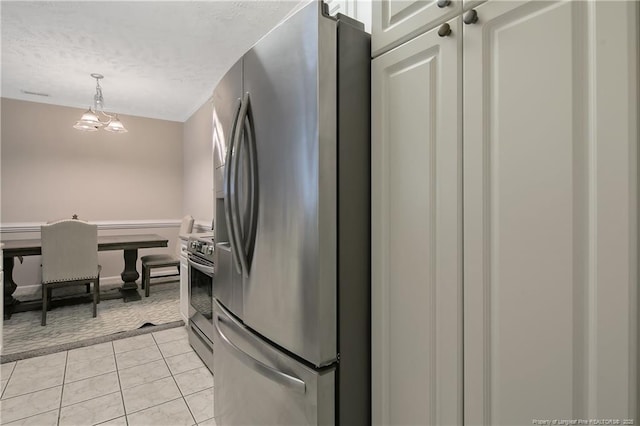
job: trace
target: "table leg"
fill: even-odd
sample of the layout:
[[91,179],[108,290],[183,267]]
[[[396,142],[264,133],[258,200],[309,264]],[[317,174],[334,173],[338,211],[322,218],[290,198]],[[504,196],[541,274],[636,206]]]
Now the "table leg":
[[137,290],[138,288],[136,281],[140,276],[136,269],[138,253],[138,249],[124,249],[124,261],[125,263],[124,270],[121,274],[121,277],[124,283],[120,290],[123,296],[124,302],[141,300],[141,297]]
[[3,262],[4,280],[3,285],[4,301],[3,299],[4,307],[4,319],[10,319],[15,307],[20,302],[11,295],[15,292],[17,286],[13,279],[12,274],[14,266],[14,257],[4,257]]

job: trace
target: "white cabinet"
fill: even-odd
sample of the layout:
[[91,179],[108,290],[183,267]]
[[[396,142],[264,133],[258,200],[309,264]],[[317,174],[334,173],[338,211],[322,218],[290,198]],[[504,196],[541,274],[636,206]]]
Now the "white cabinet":
[[[0,323],[0,354],[3,346],[3,332],[4,310],[4,302],[0,307],[0,318],[2,319],[2,323]],[[2,270],[0,268],[0,284],[4,283],[4,274]],[[0,291],[0,300],[4,301],[4,286],[2,284],[2,289]],[[0,249],[0,256],[2,255],[2,251]]]
[[638,422],[638,134],[638,42],[639,8],[638,2],[528,1],[489,1],[481,4],[465,2],[476,9],[478,22],[462,24],[462,11],[448,22],[452,30],[450,36],[438,37],[438,26],[375,58],[372,63],[372,343],[373,419],[377,425],[531,425],[534,419],[634,419]]
[[[373,424],[380,425],[410,424],[429,425],[459,424],[462,420],[462,361],[461,172],[460,66],[459,53],[461,37],[441,37],[433,30],[372,61],[372,137],[372,268],[372,306]],[[459,18],[450,22],[453,34],[459,34],[461,23]]]
[[460,13],[462,6],[462,0],[374,0],[372,6],[372,56],[374,57],[444,22],[451,17]]
[[[4,301],[4,285],[3,264],[3,252],[2,248],[4,244],[0,243],[0,300]],[[0,307],[0,319],[3,323],[0,323],[0,354],[3,346],[3,332],[4,310],[4,302]]]
[[621,419],[630,417],[637,408],[636,382],[637,284],[637,47],[637,13],[634,2],[514,2],[490,1],[477,8],[478,23],[465,26],[463,43],[464,137],[464,248],[465,422],[469,424],[530,425],[533,419]]
[[181,248],[180,253],[180,312],[185,324],[188,324],[189,314],[189,279],[187,257],[187,239],[179,238],[179,243]]
[[330,15],[334,16],[338,13],[340,13],[355,19],[363,23],[365,27],[365,31],[371,33],[372,7],[372,3],[377,0],[325,0],[329,10]]

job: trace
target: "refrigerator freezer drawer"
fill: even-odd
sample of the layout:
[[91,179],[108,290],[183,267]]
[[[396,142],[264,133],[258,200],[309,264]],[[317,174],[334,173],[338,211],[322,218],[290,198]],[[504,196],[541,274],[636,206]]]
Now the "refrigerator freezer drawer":
[[326,425],[335,424],[335,368],[326,368],[321,371],[309,368],[261,339],[229,315],[218,303],[214,301],[214,343],[216,350],[214,361],[214,370],[215,378],[214,397],[217,425],[222,426],[259,425]]

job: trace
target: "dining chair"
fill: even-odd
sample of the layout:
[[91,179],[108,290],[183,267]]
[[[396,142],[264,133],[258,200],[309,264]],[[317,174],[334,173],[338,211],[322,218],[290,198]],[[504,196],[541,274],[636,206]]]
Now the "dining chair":
[[160,268],[175,267],[177,268],[177,273],[172,273],[154,276],[153,278],[180,276],[180,267],[181,245],[179,242],[179,236],[183,234],[187,234],[192,232],[194,220],[193,216],[187,215],[182,219],[177,241],[176,242],[175,252],[172,254],[156,254],[146,255],[141,257],[142,269],[142,281],[141,286],[145,291],[145,297],[149,297],[150,291],[150,287],[151,273],[152,269]]
[[41,226],[42,260],[42,326],[46,326],[46,315],[53,289],[68,286],[93,284],[93,317],[97,317],[97,304],[99,300],[99,279],[101,267],[98,263],[97,240],[97,225],[93,225],[81,220],[73,219],[66,219]]
[[[47,221],[46,223],[47,225],[55,223],[67,219],[65,218],[59,218],[61,219],[56,219]],[[86,292],[88,295],[91,291],[91,285],[92,284],[88,283],[86,285]],[[78,219],[78,215],[77,214],[73,214],[72,217],[72,219]],[[99,299],[98,302],[99,304]]]

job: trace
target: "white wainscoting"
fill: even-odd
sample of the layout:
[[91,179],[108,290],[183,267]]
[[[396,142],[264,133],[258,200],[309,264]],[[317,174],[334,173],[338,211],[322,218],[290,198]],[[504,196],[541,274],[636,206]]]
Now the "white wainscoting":
[[[98,225],[98,230],[142,229],[155,228],[179,228],[182,219],[161,219],[159,220],[133,220],[111,221],[89,221],[89,223]],[[0,234],[22,233],[35,232],[40,232],[40,227],[47,222],[11,222],[0,224]],[[207,232],[211,231],[211,221],[197,220],[194,223],[194,232]]]
[[[162,219],[160,220],[134,220],[112,221],[89,221],[89,223],[98,225],[98,230],[138,229],[157,228],[166,228],[179,227],[181,219]],[[11,223],[4,223],[0,225],[0,234],[40,232],[40,227],[46,222],[13,222]]]

